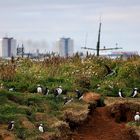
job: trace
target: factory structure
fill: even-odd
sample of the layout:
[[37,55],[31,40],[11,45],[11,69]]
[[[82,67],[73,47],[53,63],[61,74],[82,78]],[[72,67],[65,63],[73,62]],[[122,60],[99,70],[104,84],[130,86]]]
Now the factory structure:
[[72,57],[74,54],[74,43],[73,39],[69,38],[60,38],[58,42],[57,43],[58,49],[58,53],[60,56],[61,57]]
[[[40,49],[39,51],[40,46],[36,46],[36,52],[25,52],[25,48],[30,48],[34,47],[26,44],[24,47],[23,43],[20,47],[19,43],[17,46],[17,40],[12,37],[4,37],[0,39],[0,58],[4,58],[5,59],[13,57],[21,57],[38,58],[45,58],[49,56],[50,57],[56,56],[65,57],[63,58],[71,57],[75,55],[74,48],[74,40],[71,38],[67,38],[63,37],[58,40],[55,47],[56,49],[56,51],[53,50],[52,52],[47,51],[47,52],[40,53]],[[103,54],[102,56],[113,58],[117,58],[119,57],[126,58],[126,59],[136,55],[139,55],[138,52],[118,51],[112,51],[111,54]],[[117,47],[115,48],[109,48],[97,49],[87,48],[85,45],[84,49],[98,50],[97,56],[99,56],[99,50],[111,50],[118,49]],[[98,42],[97,44],[99,44]]]
[[5,37],[1,39],[0,40],[0,57],[3,58],[8,58],[14,56],[15,57],[17,53],[16,46],[17,48],[17,41],[13,38]]

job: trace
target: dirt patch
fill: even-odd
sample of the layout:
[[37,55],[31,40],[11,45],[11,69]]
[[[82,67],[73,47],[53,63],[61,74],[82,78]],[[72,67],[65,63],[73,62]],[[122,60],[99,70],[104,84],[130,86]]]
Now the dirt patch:
[[88,103],[100,100],[101,96],[101,95],[96,93],[90,92],[86,92],[88,93],[84,93],[83,98],[84,101]]
[[127,122],[132,121],[134,120],[134,116],[136,112],[140,111],[140,105],[136,103],[126,102],[122,102],[124,103],[116,103],[112,105],[109,107],[109,111],[112,117],[116,119],[114,120],[119,123],[120,122]]
[[0,128],[0,140],[16,140],[15,136],[11,133],[6,130],[2,129],[2,131]]
[[[108,111],[109,111],[108,107],[99,107],[101,108],[97,108],[90,117],[88,123],[82,124],[79,128],[78,126],[77,130],[72,136],[72,140],[137,140],[139,139],[135,136],[134,138],[134,134],[135,133],[131,133],[130,132],[130,128],[125,127],[125,123],[118,123],[113,120],[115,119],[111,117]],[[132,132],[132,129],[131,131]]]
[[105,105],[104,102],[104,97],[101,95],[97,93],[91,92],[86,92],[88,93],[84,93],[82,100],[86,102],[87,103],[92,104],[96,104],[97,107],[101,107]]

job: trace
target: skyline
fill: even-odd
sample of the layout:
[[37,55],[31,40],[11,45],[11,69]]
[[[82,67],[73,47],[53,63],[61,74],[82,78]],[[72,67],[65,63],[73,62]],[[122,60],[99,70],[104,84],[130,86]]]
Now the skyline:
[[[113,2],[110,0],[103,0],[99,1],[95,0],[73,0],[69,1],[61,0],[31,0],[26,2],[22,0],[0,0],[0,16],[1,20],[0,27],[0,38],[6,35],[11,36],[22,42],[22,40],[45,41],[47,47],[41,49],[53,49],[53,46],[58,39],[62,37],[71,37],[74,41],[75,51],[85,51],[80,49],[85,45],[85,37],[88,32],[87,47],[96,48],[97,39],[99,24],[99,17],[102,16],[101,46],[102,48],[103,46],[110,47],[116,47],[115,44],[118,43],[118,47],[123,47],[123,51],[139,51],[139,47],[140,41],[139,37],[140,35],[140,30],[139,26],[140,22],[140,1],[136,0],[133,1],[129,0],[114,0]],[[30,48],[31,51],[34,48]]]

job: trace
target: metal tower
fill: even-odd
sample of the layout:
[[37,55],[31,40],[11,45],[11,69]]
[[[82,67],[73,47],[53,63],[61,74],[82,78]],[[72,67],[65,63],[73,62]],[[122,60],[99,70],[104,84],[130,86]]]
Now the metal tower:
[[[82,49],[93,50],[97,52],[96,55],[99,56],[100,55],[100,51],[110,50],[114,50],[121,49],[123,48],[117,47],[118,44],[116,42],[116,47],[112,48],[106,48],[104,45],[104,48],[100,49],[100,45],[101,31],[101,27],[102,23],[100,21],[99,25],[98,38],[96,49],[92,48],[89,48],[85,46],[86,47],[81,47]],[[84,43],[87,44],[87,43],[88,42]]]

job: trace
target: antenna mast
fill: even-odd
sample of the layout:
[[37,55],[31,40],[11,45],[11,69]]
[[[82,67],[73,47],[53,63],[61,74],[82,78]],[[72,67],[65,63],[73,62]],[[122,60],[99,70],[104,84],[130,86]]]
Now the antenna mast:
[[97,50],[97,56],[99,56],[100,46],[100,42],[101,30],[101,25],[102,25],[100,20],[99,26],[98,39],[97,44],[97,48],[96,46]]
[[99,54],[100,51],[111,50],[115,50],[122,49],[120,46],[119,48],[117,43],[116,42],[116,47],[114,48],[115,47],[106,48],[104,45],[104,48],[100,48],[100,42],[101,38],[100,40],[101,36],[101,29],[102,23],[101,22],[101,18],[100,16],[99,28],[98,35],[98,39],[96,49],[94,48],[89,48],[86,46],[87,44],[87,34],[86,37],[85,42],[85,46],[80,48],[83,48],[81,49],[93,50],[97,52],[97,56],[100,56],[100,52]]

